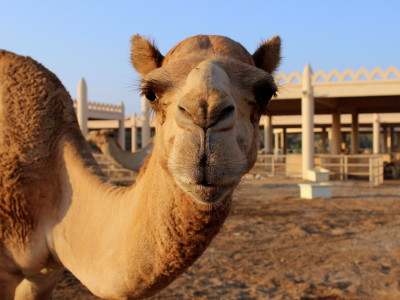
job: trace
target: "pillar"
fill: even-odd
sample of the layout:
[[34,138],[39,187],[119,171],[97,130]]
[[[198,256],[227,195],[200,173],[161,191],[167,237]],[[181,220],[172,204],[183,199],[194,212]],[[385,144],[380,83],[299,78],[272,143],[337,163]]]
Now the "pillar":
[[264,123],[264,145],[265,153],[268,154],[272,154],[273,152],[273,135],[272,120],[272,116],[266,115],[263,117]]
[[150,138],[150,105],[149,107],[148,101],[145,96],[142,96],[142,113],[143,117],[142,128],[142,148],[146,146],[149,142]]
[[379,154],[380,152],[380,119],[379,114],[375,114],[377,113],[373,114],[373,153],[375,154]]
[[287,154],[287,129],[285,128],[283,128],[282,135],[282,144],[283,154]]
[[340,117],[340,113],[335,111],[332,115],[332,131],[331,150],[331,154],[335,155],[340,154],[341,142],[341,134]]
[[85,138],[88,132],[87,126],[88,114],[88,92],[86,83],[83,77],[79,82],[78,84],[77,99],[77,116],[79,125],[83,135]]
[[302,171],[303,179],[307,179],[307,170],[312,169],[314,166],[314,102],[312,80],[312,72],[311,68],[309,64],[307,64],[304,69],[302,79],[302,97],[301,101],[302,123]]
[[358,115],[357,113],[353,113],[352,116],[351,135],[351,154],[357,154],[359,150],[359,126]]
[[119,144],[124,151],[125,149],[125,116],[124,103],[122,102],[120,103],[121,111],[121,118],[119,121],[118,136],[118,140]]
[[327,134],[328,136],[326,129],[326,127],[322,127],[321,138],[321,153],[323,153],[323,154],[327,153]]
[[392,126],[390,126],[389,129],[388,144],[388,148],[390,153],[393,152],[395,152],[395,148],[394,133],[394,127]]
[[274,132],[274,154],[279,154],[279,132]]
[[382,147],[383,145],[382,149],[382,153],[388,153],[388,128],[387,126],[383,126],[382,128],[383,140]]
[[137,117],[136,113],[132,116],[131,117],[131,150],[132,152],[136,152],[137,150],[138,134],[137,129],[137,125],[136,121]]

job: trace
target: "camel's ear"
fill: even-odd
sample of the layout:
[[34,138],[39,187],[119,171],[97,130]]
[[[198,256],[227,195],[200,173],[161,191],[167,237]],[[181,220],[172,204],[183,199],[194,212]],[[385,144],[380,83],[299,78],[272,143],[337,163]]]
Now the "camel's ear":
[[161,66],[164,57],[159,51],[153,44],[143,37],[137,34],[132,37],[131,42],[131,61],[135,69],[139,73],[143,76],[147,74],[151,71]]
[[280,63],[281,57],[280,53],[281,51],[281,40],[279,36],[276,36],[271,39],[267,41],[262,43],[252,56],[257,67],[262,69],[268,72],[268,73],[272,73],[276,70]]

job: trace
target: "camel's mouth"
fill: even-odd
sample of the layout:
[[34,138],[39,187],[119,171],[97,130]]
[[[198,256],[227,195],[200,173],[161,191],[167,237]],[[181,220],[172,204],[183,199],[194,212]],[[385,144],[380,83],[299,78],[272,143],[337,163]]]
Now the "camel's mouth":
[[238,182],[227,184],[220,185],[216,184],[211,184],[206,182],[198,183],[185,183],[178,180],[177,182],[180,187],[186,192],[190,195],[198,202],[205,204],[212,205],[220,203],[222,201],[233,192],[233,189],[237,186]]

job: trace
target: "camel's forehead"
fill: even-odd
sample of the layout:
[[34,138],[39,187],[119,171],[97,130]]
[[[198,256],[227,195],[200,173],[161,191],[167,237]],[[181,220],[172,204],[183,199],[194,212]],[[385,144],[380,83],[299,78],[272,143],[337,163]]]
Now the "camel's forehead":
[[227,73],[212,60],[207,60],[202,62],[189,72],[184,87],[184,92],[189,93],[187,92],[194,93],[192,92],[201,93],[207,93],[211,91],[216,91],[228,93],[230,89],[230,81]]
[[249,64],[254,65],[253,59],[247,50],[239,43],[227,37],[214,35],[198,35],[196,36],[190,37],[182,41],[173,47],[167,54],[163,62],[164,66],[174,61],[187,57],[195,55],[218,55],[227,56]]

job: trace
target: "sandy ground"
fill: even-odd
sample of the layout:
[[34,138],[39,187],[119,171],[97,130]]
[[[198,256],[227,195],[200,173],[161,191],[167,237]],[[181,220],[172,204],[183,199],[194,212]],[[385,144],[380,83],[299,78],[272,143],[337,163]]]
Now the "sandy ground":
[[[334,181],[333,198],[325,199],[304,200],[299,197],[298,180],[278,178],[246,178],[236,192],[231,213],[222,230],[199,260],[186,272],[166,289],[151,299],[351,299],[400,299],[400,181],[388,181],[378,188],[369,188],[368,183],[359,181]],[[99,299],[91,294],[70,274],[66,271],[53,294],[53,299]]]

